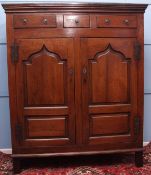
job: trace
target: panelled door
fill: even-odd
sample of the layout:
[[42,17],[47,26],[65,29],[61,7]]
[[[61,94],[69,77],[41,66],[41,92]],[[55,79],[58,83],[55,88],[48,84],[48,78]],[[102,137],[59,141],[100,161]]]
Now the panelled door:
[[134,122],[137,115],[137,62],[134,57],[134,49],[135,39],[117,38],[81,38],[81,49],[82,71],[82,108],[84,140],[85,144],[93,145],[110,144],[108,143],[117,144],[123,142],[132,143],[135,137]]
[[74,94],[74,63],[73,42],[73,38],[52,38],[50,39],[21,39],[16,41],[16,43],[19,47],[18,57],[18,61],[16,64],[16,85],[17,97],[18,119],[18,127],[20,132],[18,138],[19,146],[29,147],[48,146],[62,146],[66,145],[75,144],[75,137]]

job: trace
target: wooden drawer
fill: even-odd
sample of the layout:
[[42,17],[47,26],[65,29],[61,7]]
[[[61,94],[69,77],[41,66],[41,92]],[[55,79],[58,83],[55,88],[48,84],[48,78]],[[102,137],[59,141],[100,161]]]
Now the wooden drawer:
[[137,26],[137,20],[136,16],[130,16],[126,15],[128,16],[114,15],[99,15],[96,17],[97,19],[96,18],[97,22],[97,27],[123,27],[136,28]]
[[64,15],[64,27],[72,27],[79,28],[77,27],[82,28],[89,28],[90,26],[90,19],[89,15]]
[[56,16],[54,15],[43,15],[35,14],[33,15],[14,15],[14,28],[28,28],[43,27],[55,27],[57,26],[56,21]]

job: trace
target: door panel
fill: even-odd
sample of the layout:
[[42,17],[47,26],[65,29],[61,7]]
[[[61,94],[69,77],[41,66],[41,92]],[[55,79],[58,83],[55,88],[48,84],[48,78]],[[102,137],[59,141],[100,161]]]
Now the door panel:
[[66,123],[66,119],[64,118],[52,118],[52,116],[49,116],[45,117],[41,116],[40,118],[35,118],[28,116],[26,126],[27,131],[26,133],[28,134],[28,138],[37,138],[41,137],[41,138],[58,137],[65,137],[66,135],[66,127],[65,129]]
[[[23,39],[16,41],[19,46],[19,60],[16,66],[16,79],[17,95],[17,99],[19,122],[22,127],[22,138],[19,145],[24,145],[24,147],[35,146],[62,146],[68,144],[75,144],[75,137],[74,94],[74,71],[73,42],[72,38],[64,39],[66,38],[60,38],[56,39]],[[65,46],[68,45],[68,48]]]
[[109,114],[95,115],[91,115],[90,126],[90,135],[93,136],[102,135],[100,136],[107,135],[111,135],[124,134],[128,134],[129,132],[129,117],[131,117],[127,114],[126,114],[120,113],[122,114]]
[[[89,64],[88,67],[90,71],[90,86],[91,84],[90,91],[91,93],[90,100],[93,104],[100,103],[125,103],[129,101],[129,97],[130,95],[128,91],[129,91],[129,62],[128,60],[124,60],[124,56],[120,53],[116,52],[112,49],[111,45],[108,45],[108,48],[103,52],[97,53],[93,59],[94,60],[89,60]],[[120,77],[119,75],[120,72]],[[95,82],[100,82],[98,83]]]
[[[47,49],[45,45],[44,45],[41,50],[33,55],[26,61],[24,61],[24,72],[25,88],[24,86],[25,92],[25,103],[27,106],[48,105],[46,106],[53,105],[64,105],[66,98],[65,100],[66,94],[65,96],[64,88],[59,88],[61,87],[65,87],[66,82],[67,78],[66,71],[67,67],[66,62],[68,61],[62,61],[60,57],[56,54],[54,53],[50,53]],[[35,86],[32,85],[34,84]]]
[[82,70],[82,93],[83,126],[84,137],[83,140],[85,144],[96,144],[98,145],[110,143],[114,144],[118,144],[118,142],[128,142],[132,143],[134,140],[134,119],[137,114],[137,64],[134,58],[134,45],[135,39],[131,39],[105,38],[81,38],[81,48]]

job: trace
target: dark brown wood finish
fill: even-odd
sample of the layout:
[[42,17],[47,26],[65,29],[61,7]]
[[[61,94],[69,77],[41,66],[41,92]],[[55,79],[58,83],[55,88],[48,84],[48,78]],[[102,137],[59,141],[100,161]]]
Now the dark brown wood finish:
[[35,14],[33,15],[14,15],[14,28],[34,28],[45,27],[43,28],[48,27],[48,28],[52,27],[57,27],[56,24],[57,26],[56,21],[56,16],[54,15],[44,14],[46,15]]
[[50,145],[48,146],[56,145],[75,144],[75,136],[74,93],[74,66],[73,43],[73,38],[52,38],[50,39],[23,39],[15,41],[19,47],[18,60],[16,66],[16,76],[17,96],[17,105],[20,106],[18,109],[19,120],[22,127],[23,133],[22,139],[20,144],[24,146],[31,146],[33,147],[37,145],[41,146]]
[[[137,116],[137,71],[136,67],[138,62],[134,58],[134,47],[135,39],[119,38],[85,38],[81,40],[81,48],[83,59],[83,75],[82,79],[83,111],[83,117],[85,124],[84,128],[85,132],[85,143],[90,144],[99,144],[106,142],[111,143],[116,141],[119,142],[130,142],[134,141],[134,127],[133,125],[135,116]],[[118,128],[119,123],[117,122],[119,114],[127,115],[127,128],[129,128],[125,134],[122,130],[125,126],[126,122],[122,123],[122,119],[120,119],[121,130],[115,135],[114,131],[109,134],[102,136],[102,133],[91,136],[90,127],[92,124],[93,128],[97,128],[97,122],[93,122],[96,118],[100,118],[100,114],[105,113],[106,117],[104,116],[100,119],[106,118],[107,121],[110,115],[110,119],[107,123],[104,121],[98,123],[103,122],[108,129],[112,131],[110,123],[114,123],[113,124],[112,128]],[[113,113],[108,109],[108,105],[115,107],[118,103],[119,106],[125,104],[130,105],[130,109],[121,114],[120,108]],[[106,114],[104,111],[102,112],[103,106],[107,109]],[[99,127],[102,128],[101,124]],[[93,111],[94,107],[96,109]],[[127,45],[127,47],[124,46]]]
[[28,157],[40,157],[53,156],[97,154],[123,152],[135,152],[136,166],[142,166],[143,134],[143,101],[144,51],[143,20],[144,12],[147,6],[142,4],[108,4],[99,3],[82,4],[76,3],[58,4],[2,4],[7,14],[7,40],[8,62],[10,104],[12,137],[14,172],[19,172],[22,159]]
[[120,15],[99,15],[95,18],[98,18],[96,19],[97,21],[97,27],[101,27],[99,28],[106,27],[125,27],[136,28],[137,26],[137,24],[136,15],[132,16],[134,15],[129,16],[131,15],[127,16],[129,15],[122,15],[124,16]]

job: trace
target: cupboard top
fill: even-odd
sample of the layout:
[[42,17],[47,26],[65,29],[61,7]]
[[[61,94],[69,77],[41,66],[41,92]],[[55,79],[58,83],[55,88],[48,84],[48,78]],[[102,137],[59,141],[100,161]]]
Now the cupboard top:
[[128,13],[144,13],[147,6],[146,4],[128,4],[110,3],[48,3],[50,4],[42,3],[38,3],[30,4],[32,3],[29,3],[25,4],[2,4],[3,8],[4,8],[6,13],[24,13],[33,12],[31,13],[38,12],[49,12],[53,13],[62,12],[72,12],[77,13],[75,12],[86,13],[97,13],[108,12],[106,13],[114,12],[119,13],[117,12]]

